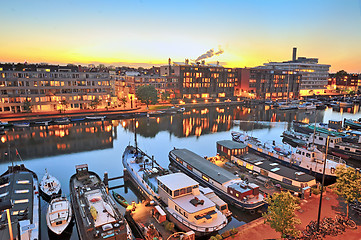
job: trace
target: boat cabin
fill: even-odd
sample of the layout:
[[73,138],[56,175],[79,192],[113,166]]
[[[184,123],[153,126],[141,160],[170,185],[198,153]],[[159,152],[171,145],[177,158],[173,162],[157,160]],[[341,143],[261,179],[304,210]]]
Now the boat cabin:
[[228,217],[229,216],[232,214],[228,208],[228,204],[225,202],[215,194],[213,190],[207,187],[198,186],[200,187],[199,188],[200,192],[206,196],[209,199],[216,204],[216,208]]
[[88,165],[86,164],[82,164],[80,165],[76,165],[76,175],[78,180],[87,179],[89,178]]
[[333,129],[337,130],[337,131],[342,129],[342,121],[329,120],[328,125],[328,127]]
[[249,197],[252,198],[255,196],[257,197],[259,194],[259,186],[255,184],[251,183],[241,182],[236,182],[238,183],[234,183],[228,186],[227,191],[229,194],[235,197],[240,200],[247,200]]
[[158,183],[159,196],[162,201],[167,205],[169,210],[187,221],[195,224],[208,223],[212,221],[217,218],[216,204],[199,192],[199,183],[194,180],[183,173],[176,173],[157,177]]
[[314,134],[316,135],[312,134],[311,133],[309,140],[308,139],[309,143],[310,144],[314,143],[313,142],[318,145],[327,147],[326,146],[327,144],[327,138],[329,137],[329,146],[330,148],[334,148],[336,144],[342,142],[342,138],[340,137],[334,136],[328,136],[327,134],[319,133]]
[[230,140],[223,140],[221,141],[217,141],[217,152],[220,156],[224,156],[225,157],[229,160],[231,160],[231,156],[238,155],[243,155],[243,154],[248,152],[248,146],[242,143],[237,142]]

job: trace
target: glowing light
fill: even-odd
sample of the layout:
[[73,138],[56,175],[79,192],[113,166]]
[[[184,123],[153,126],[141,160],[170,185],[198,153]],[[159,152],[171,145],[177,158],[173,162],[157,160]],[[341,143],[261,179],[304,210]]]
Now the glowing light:
[[135,124],[136,128],[138,128],[139,124],[139,123],[140,122],[136,121],[136,126]]
[[1,137],[1,142],[4,143],[6,142],[6,137],[4,136]]
[[126,125],[126,121],[122,121],[122,123],[123,129]]
[[160,119],[161,118],[157,117],[156,121],[159,125],[160,120]]

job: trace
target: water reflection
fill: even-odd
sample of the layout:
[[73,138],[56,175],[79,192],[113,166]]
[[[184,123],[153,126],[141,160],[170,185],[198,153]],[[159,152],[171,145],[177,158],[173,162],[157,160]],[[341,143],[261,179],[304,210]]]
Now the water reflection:
[[66,125],[59,125],[41,126],[26,128],[13,128],[6,131],[4,136],[2,136],[2,142],[0,145],[0,159],[6,162],[9,158],[5,156],[5,152],[8,150],[8,146],[15,147],[21,155],[23,159],[41,158],[42,157],[88,151],[98,149],[113,148],[113,141],[116,137],[116,126],[115,128],[108,122],[85,122]]

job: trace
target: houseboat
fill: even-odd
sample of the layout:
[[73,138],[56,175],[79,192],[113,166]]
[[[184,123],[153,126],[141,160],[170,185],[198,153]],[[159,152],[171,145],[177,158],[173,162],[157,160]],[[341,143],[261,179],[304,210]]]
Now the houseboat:
[[[10,235],[8,222],[11,221],[12,238],[17,239],[37,240],[40,236],[40,230],[39,219],[40,213],[39,200],[38,179],[36,174],[32,171],[28,169],[22,164],[21,165],[9,166],[7,171],[0,176],[0,202],[2,203],[11,202],[8,209],[1,211],[0,226],[0,239],[11,239]],[[8,219],[9,216],[12,219]]]
[[127,222],[121,213],[117,205],[108,193],[104,184],[96,173],[89,171],[87,164],[86,164],[76,166],[76,173],[70,179],[71,203],[73,207],[78,233],[80,240],[85,240],[98,239],[100,238],[112,240],[119,239],[121,240],[132,239],[132,234]]
[[[243,133],[235,132],[231,132],[232,140],[238,142],[242,143],[248,146],[249,150],[255,153],[266,157],[276,161],[284,165],[298,169],[302,171],[311,175],[315,176],[318,181],[322,179],[325,156],[325,154],[323,153],[314,146],[303,148],[297,147],[295,152],[287,155],[282,154],[278,151],[275,151],[274,149],[264,145],[261,141],[254,137],[250,137]],[[345,161],[338,157],[331,156],[327,156],[325,171],[325,182],[330,183],[335,182],[336,178],[336,167],[340,165],[346,166]]]
[[357,130],[361,129],[361,122],[359,121],[354,120],[350,119],[346,119],[345,117],[344,122],[344,127],[347,128],[347,127],[352,129]]
[[297,193],[301,196],[309,195],[310,191],[310,187],[316,185],[316,181],[315,177],[300,171],[281,165],[280,164],[270,160],[248,152],[248,146],[244,144],[235,142],[231,140],[225,140],[221,141],[217,141],[217,152],[220,156],[224,156],[230,161],[235,164],[243,170],[255,172],[263,177],[264,181],[270,180],[274,185],[278,185],[284,189]]
[[[171,174],[168,170],[163,168],[151,157],[146,154],[137,147],[131,146],[127,146],[123,154],[122,160],[126,171],[125,173],[147,199],[154,201],[156,203],[154,209],[160,212],[159,208],[165,212],[170,220],[181,229],[185,231],[194,231],[196,236],[208,235],[223,228],[228,223],[222,220],[227,218],[217,209],[215,204],[207,205],[209,207],[212,205],[215,209],[215,215],[208,219],[204,218],[201,220],[194,219],[195,214],[203,209],[201,205],[190,208],[189,204],[186,200],[182,200],[181,196],[186,195],[188,197],[194,193],[188,189],[192,190],[192,188],[185,188],[183,184],[189,182],[189,180],[183,180],[187,177],[181,177],[177,178],[178,175]],[[173,200],[160,199],[160,193],[159,178],[164,176],[170,176],[169,179],[173,179],[173,183],[172,187],[174,194],[168,191],[169,197]],[[207,197],[198,195],[197,196],[208,203],[212,201],[208,199],[204,200]],[[177,202],[178,205],[170,204],[170,201]],[[191,186],[192,187],[198,186],[198,183]],[[185,212],[180,212],[180,209],[184,209]],[[182,205],[182,201],[184,201],[184,206]],[[167,189],[171,189],[169,185]],[[160,204],[164,202],[164,206]],[[164,188],[164,183],[161,187]],[[187,192],[182,192],[187,190]]]
[[248,183],[224,169],[214,164],[202,157],[187,149],[174,149],[169,152],[170,162],[196,180],[204,184],[214,190],[216,194],[229,203],[241,209],[245,209],[252,210],[260,207],[265,204],[263,194],[260,193],[259,186],[253,183]]
[[199,183],[183,173],[174,173],[157,177],[158,185],[158,192],[160,201],[165,204],[165,208],[168,214],[168,218],[180,229],[184,232],[194,231],[196,236],[202,236],[209,235],[222,229],[227,225],[228,221],[226,216],[216,208],[216,204],[201,193],[199,189]]

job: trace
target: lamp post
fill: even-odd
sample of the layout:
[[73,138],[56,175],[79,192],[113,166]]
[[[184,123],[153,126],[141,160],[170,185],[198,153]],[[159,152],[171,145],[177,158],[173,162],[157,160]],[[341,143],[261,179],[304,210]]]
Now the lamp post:
[[317,232],[319,229],[320,219],[321,211],[322,199],[324,183],[325,173],[326,164],[327,160],[327,156],[329,143],[329,136],[328,134],[327,139],[326,148],[324,161],[323,172],[322,181],[320,197],[319,208],[318,212],[317,227]]
[[9,200],[1,202],[0,203],[0,211],[6,210],[8,223],[9,229],[9,235],[11,240],[13,239],[12,225],[11,222],[10,214],[10,210],[13,206],[10,200],[9,198]]

